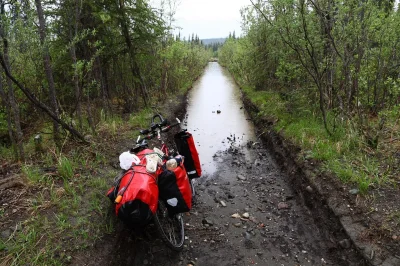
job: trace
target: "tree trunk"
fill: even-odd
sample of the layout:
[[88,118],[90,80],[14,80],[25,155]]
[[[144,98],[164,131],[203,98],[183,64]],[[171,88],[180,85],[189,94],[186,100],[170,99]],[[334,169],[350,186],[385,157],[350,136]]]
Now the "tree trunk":
[[[40,41],[43,48],[43,58],[46,76],[48,82],[49,90],[50,105],[54,114],[58,119],[59,113],[57,102],[55,86],[54,82],[50,56],[48,46],[46,43],[46,27],[42,5],[40,0],[35,0],[38,15],[39,23],[39,31]],[[55,120],[53,124],[54,134],[54,139],[57,144],[59,141],[59,125]]]
[[3,88],[2,77],[0,77],[0,96],[2,100],[2,104],[4,107],[6,111],[6,116],[8,132],[11,143],[13,149],[14,155],[17,160],[18,157],[18,152],[16,142],[13,131],[10,106],[8,99],[8,97]]
[[109,108],[110,105],[108,99],[109,99],[109,95],[107,95],[107,93],[104,76],[103,75],[103,66],[102,62],[98,56],[95,61],[96,66],[97,65],[95,69],[96,73],[96,78],[100,84],[100,90],[102,101],[102,107],[104,112],[106,116],[108,116],[110,111]]
[[[88,90],[87,95],[87,99],[85,104],[86,106],[87,118],[88,124],[93,134],[97,133],[96,132],[95,129],[95,125],[94,118],[92,114],[91,105],[91,95],[90,90]],[[90,79],[88,80],[93,80],[93,73],[90,73]]]
[[[14,124],[16,132],[16,142],[18,149],[18,151],[16,159],[24,160],[23,137],[23,133],[21,128],[19,107],[17,105],[14,92],[14,89],[12,85],[12,81],[7,77],[8,93],[8,99],[11,113],[13,117]],[[8,54],[8,41],[6,37],[4,32],[3,23],[0,23],[0,34],[3,41],[3,46],[4,58],[6,66],[10,69]],[[1,15],[4,15],[4,4],[5,3],[1,2]]]
[[148,95],[146,86],[143,78],[140,72],[139,66],[137,64],[135,60],[135,58],[133,50],[133,46],[131,41],[128,27],[127,23],[127,19],[125,15],[124,4],[124,0],[119,0],[119,10],[121,15],[120,18],[120,23],[122,31],[128,50],[130,58],[130,64],[132,72],[133,75],[139,78],[140,82],[140,86],[143,100],[146,107],[148,104]]
[[78,120],[79,129],[82,129],[82,120],[81,99],[81,92],[79,84],[79,75],[77,67],[77,60],[75,43],[73,41],[74,37],[76,37],[78,32],[78,21],[80,12],[79,9],[79,0],[75,0],[75,14],[73,25],[74,31],[74,35],[70,29],[70,39],[72,43],[70,51],[72,60],[74,65],[74,73],[73,78],[75,91],[76,109],[76,113]]
[[167,78],[167,72],[165,60],[164,58],[163,61],[161,65],[162,69],[161,80],[161,91],[164,97],[165,96],[167,95],[167,86],[166,82]]
[[[14,89],[12,85],[12,81],[8,78],[7,79],[8,93],[11,112],[13,117],[14,124],[16,132],[16,142],[18,149],[18,158],[16,159],[24,160],[25,156],[24,154],[23,143],[23,133],[21,128],[20,115],[19,107],[17,105],[15,97]],[[4,52],[5,62],[8,67],[9,67],[8,53],[7,55],[5,50]],[[4,49],[6,49],[5,46]]]

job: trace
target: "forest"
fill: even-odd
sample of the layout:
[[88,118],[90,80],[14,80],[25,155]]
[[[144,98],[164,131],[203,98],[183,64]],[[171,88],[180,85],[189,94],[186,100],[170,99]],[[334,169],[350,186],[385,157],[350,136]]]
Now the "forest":
[[353,0],[347,1],[325,0],[272,0],[267,2],[251,1],[252,5],[242,10],[242,21],[245,34],[240,38],[229,38],[219,52],[219,61],[233,73],[245,92],[253,101],[259,110],[259,116],[267,117],[274,125],[275,129],[296,144],[302,147],[301,160],[312,159],[323,163],[324,169],[334,173],[343,182],[355,182],[364,194],[371,187],[382,184],[397,185],[399,173],[400,71],[400,56],[399,52],[400,40],[400,12],[394,1],[367,0],[363,1]]
[[14,1],[0,1],[0,178],[0,265],[63,265],[72,263],[72,253],[85,250],[101,237],[114,232],[114,221],[111,215],[109,201],[105,195],[118,172],[112,163],[121,151],[132,147],[137,129],[148,127],[148,116],[167,102],[171,95],[183,97],[202,72],[212,54],[211,50],[202,45],[198,38],[181,39],[173,34],[172,26],[174,10],[164,1],[156,8],[144,0],[95,1],[89,0],[43,1],[18,0]]
[[171,33],[172,13],[166,4],[158,8],[151,7],[147,1],[83,1],[79,0],[57,1],[25,1],[0,1],[1,16],[0,33],[2,39],[0,57],[1,67],[0,92],[1,98],[0,121],[1,155],[23,161],[29,155],[33,140],[32,136],[41,133],[39,137],[53,141],[58,148],[67,135],[86,143],[85,135],[95,135],[101,122],[123,113],[128,114],[150,106],[170,93],[176,93],[188,88],[193,80],[200,74],[210,55],[207,49],[201,45],[199,39],[182,41]]

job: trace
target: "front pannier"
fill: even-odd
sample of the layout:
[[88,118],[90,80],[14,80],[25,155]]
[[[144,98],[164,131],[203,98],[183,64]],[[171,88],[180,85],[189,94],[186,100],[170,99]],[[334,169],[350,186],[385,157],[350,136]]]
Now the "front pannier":
[[181,213],[190,211],[192,203],[192,194],[188,176],[187,175],[184,167],[181,163],[181,165],[172,170],[165,169],[158,177],[159,194],[161,200],[165,202],[169,212],[171,214]]
[[184,165],[188,174],[189,178],[197,178],[201,176],[201,167],[199,157],[194,141],[192,134],[184,130],[174,135],[174,140],[180,155],[185,157],[184,161]]

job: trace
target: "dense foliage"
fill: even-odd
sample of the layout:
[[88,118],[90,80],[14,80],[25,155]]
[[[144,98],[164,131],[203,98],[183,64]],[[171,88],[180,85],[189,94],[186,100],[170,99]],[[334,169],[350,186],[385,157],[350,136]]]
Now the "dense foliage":
[[22,144],[29,130],[38,126],[38,120],[46,113],[45,121],[55,121],[53,129],[55,136],[62,133],[59,128],[60,123],[65,130],[80,138],[89,130],[95,133],[100,115],[109,116],[123,112],[131,112],[164,98],[168,93],[175,93],[190,84],[201,72],[211,54],[198,42],[186,42],[172,36],[170,25],[171,18],[166,15],[172,13],[162,8],[152,8],[146,0],[94,1],[78,0],[56,1],[1,1],[1,18],[0,25],[2,65],[0,83],[1,106],[0,111],[0,134],[2,138],[11,140],[14,147],[21,146],[15,150],[16,157],[23,158]]
[[[229,67],[233,72],[241,74],[248,84],[260,90],[277,90],[285,97],[298,101],[299,99],[293,98],[299,90],[304,92],[300,94],[309,103],[318,103],[317,107],[326,124],[326,130],[331,133],[335,130],[335,119],[347,119],[357,117],[358,124],[363,127],[369,127],[370,114],[379,114],[385,110],[392,109],[399,104],[399,81],[400,56],[398,52],[400,32],[399,33],[400,13],[394,10],[392,1],[375,1],[295,0],[277,0],[256,4],[254,8],[243,10],[243,19],[247,33],[245,38],[237,41],[230,39],[222,50],[220,56],[221,62]],[[332,115],[329,119],[328,112]]]
[[[396,156],[396,148],[388,153],[386,145],[395,145],[398,134],[400,110],[400,41],[400,11],[394,6],[394,1],[364,0],[339,1],[335,0],[271,0],[269,1],[252,1],[252,6],[242,10],[243,23],[245,37],[238,39],[229,38],[219,52],[219,60],[236,76],[240,83],[252,93],[258,93],[258,97],[264,100],[256,101],[260,106],[269,110],[269,114],[277,120],[280,128],[286,127],[288,135],[294,123],[298,123],[296,130],[292,130],[300,143],[308,142],[310,148],[315,150],[326,133],[326,142],[332,142],[338,156],[352,156],[345,153],[346,149],[354,153],[355,149],[362,149],[370,155],[377,152],[386,157],[392,157],[387,165],[381,165],[385,170],[398,168],[393,160]],[[321,124],[325,132],[305,137],[313,126],[314,121]],[[345,145],[334,141],[353,138]],[[299,121],[306,121],[301,127]],[[320,151],[329,149],[325,147]]]

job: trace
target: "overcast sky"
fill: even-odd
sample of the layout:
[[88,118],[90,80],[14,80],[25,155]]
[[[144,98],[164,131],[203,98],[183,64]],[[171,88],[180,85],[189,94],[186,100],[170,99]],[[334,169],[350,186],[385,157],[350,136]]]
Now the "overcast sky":
[[[175,29],[175,34],[181,33],[181,38],[186,37],[186,39],[193,33],[198,35],[200,39],[215,38],[220,38],[227,37],[229,33],[235,31],[236,36],[241,36],[241,22],[240,9],[245,6],[251,5],[250,0],[170,0],[176,3],[175,14],[175,21],[173,25],[182,29]],[[157,6],[162,0],[150,0],[153,6]],[[397,5],[400,0],[396,0]],[[164,0],[164,2],[168,2],[168,0]]]
[[[220,38],[227,37],[229,33],[235,31],[236,36],[240,36],[241,32],[241,22],[240,9],[243,7],[251,4],[250,0],[176,0],[177,3],[174,26],[180,27],[181,37],[187,37],[193,33],[198,35],[200,39],[213,38]],[[179,32],[179,29],[175,30],[176,34]]]

